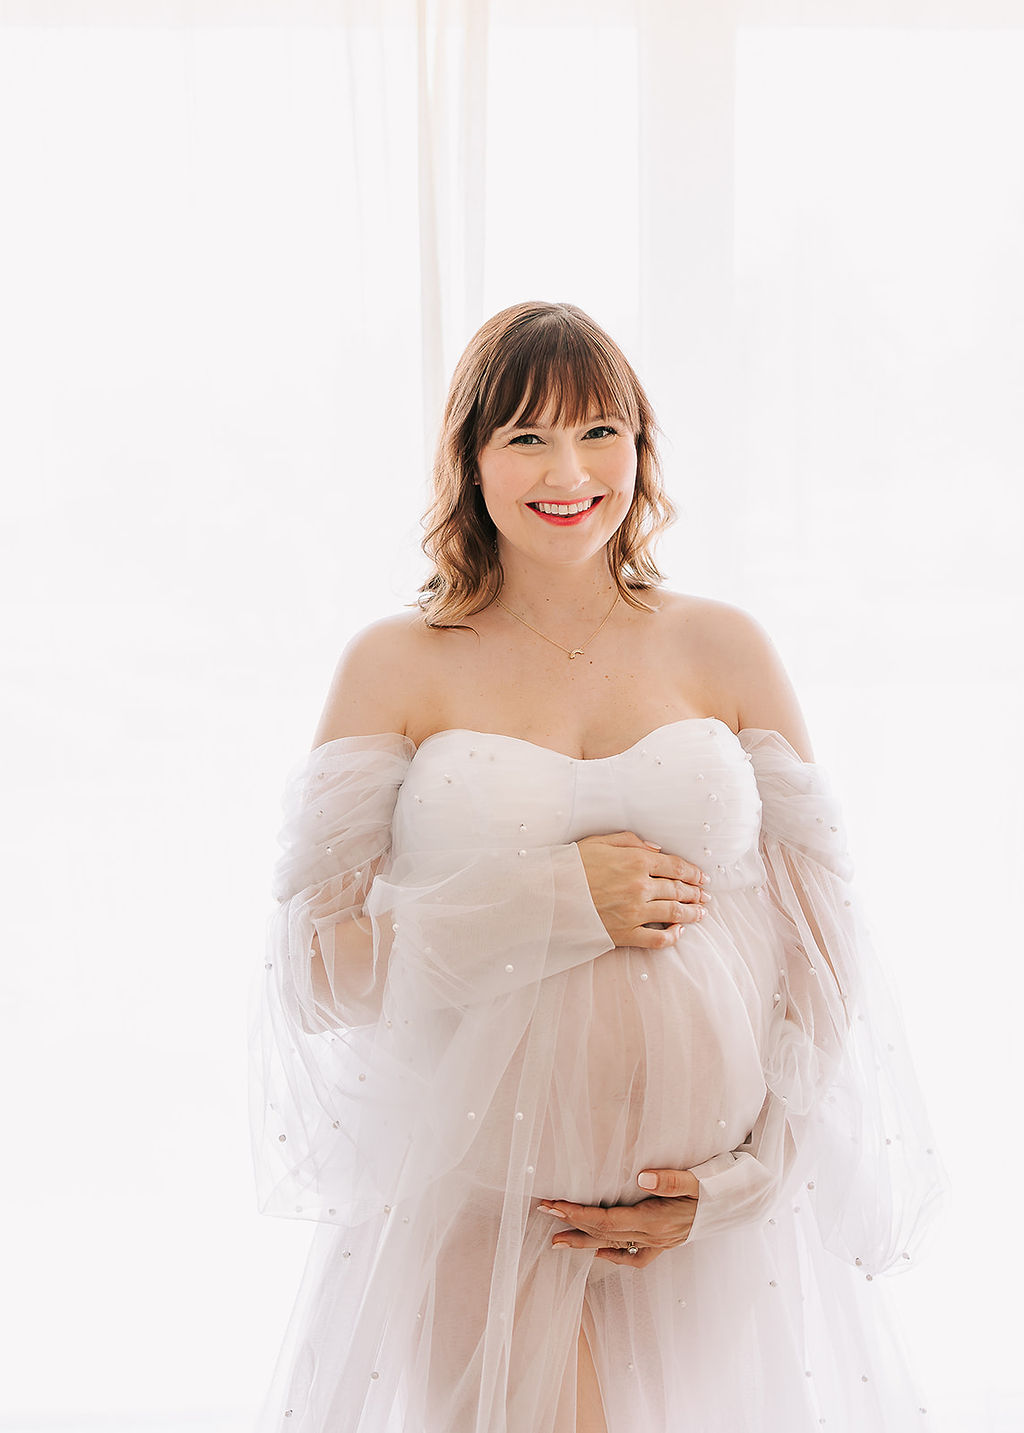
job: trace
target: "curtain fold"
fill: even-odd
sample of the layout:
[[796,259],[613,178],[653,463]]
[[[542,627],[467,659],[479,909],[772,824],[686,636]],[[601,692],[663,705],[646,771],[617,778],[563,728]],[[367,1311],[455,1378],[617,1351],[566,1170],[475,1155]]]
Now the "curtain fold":
[[424,445],[429,456],[450,373],[469,334],[483,321],[483,285],[486,236],[484,222],[490,5],[470,0],[415,0],[419,256],[421,297],[423,398],[426,421]]

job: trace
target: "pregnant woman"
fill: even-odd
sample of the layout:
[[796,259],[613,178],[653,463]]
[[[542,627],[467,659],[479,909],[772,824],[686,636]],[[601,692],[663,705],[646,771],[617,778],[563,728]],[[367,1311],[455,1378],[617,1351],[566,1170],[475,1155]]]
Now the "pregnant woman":
[[947,1189],[893,999],[854,894],[840,808],[815,758],[796,697],[771,641],[755,619],[729,604],[666,590],[650,548],[674,512],[660,485],[653,413],[634,372],[614,342],[574,305],[525,303],[499,313],[478,331],[458,364],[443,417],[424,547],[433,567],[416,604],[357,633],[341,656],[311,751],[289,774],[266,957],[253,1007],[253,1143],[261,1210],[318,1221],[302,1283],[257,1433],[821,1433],[900,1433],[929,1426],[877,1276],[910,1267]]

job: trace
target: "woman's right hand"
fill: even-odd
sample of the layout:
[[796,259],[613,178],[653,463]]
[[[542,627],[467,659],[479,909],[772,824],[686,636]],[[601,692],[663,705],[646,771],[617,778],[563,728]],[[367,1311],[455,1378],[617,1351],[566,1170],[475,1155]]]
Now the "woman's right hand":
[[[685,925],[703,918],[709,896],[702,883],[708,880],[701,868],[681,857],[662,852],[632,832],[627,831],[582,838],[577,842],[593,901],[604,926],[617,946],[657,948],[675,944]],[[649,923],[662,923],[666,929],[652,929]]]

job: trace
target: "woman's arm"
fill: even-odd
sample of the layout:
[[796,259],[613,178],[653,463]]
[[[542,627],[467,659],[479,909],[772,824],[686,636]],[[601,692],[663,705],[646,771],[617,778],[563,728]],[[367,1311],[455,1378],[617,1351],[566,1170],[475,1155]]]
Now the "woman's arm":
[[779,732],[804,762],[814,762],[811,740],[793,683],[768,632],[750,613],[729,604],[722,603],[717,605],[711,634],[720,683],[738,714],[738,727]]
[[[379,619],[356,633],[345,646],[335,667],[310,750],[339,738],[392,732],[406,734],[411,661],[416,659],[408,638],[410,619],[405,613]],[[314,999],[327,1024],[336,1023],[340,1007],[346,1007],[351,1018],[373,1018],[374,946],[372,923],[361,911],[347,911],[345,919],[331,921],[324,933],[330,951],[326,964],[318,930],[312,934],[311,976]],[[308,1034],[324,1027],[304,1019],[303,1027]],[[343,977],[343,990],[338,988],[338,977]]]
[[[803,762],[814,763],[812,743],[797,694],[779,653],[766,629],[748,612],[728,604],[720,604],[714,642],[723,662],[722,678],[733,695],[740,728],[774,731],[783,736]],[[828,954],[827,943],[816,922],[813,904],[802,891],[799,881],[794,879],[793,889],[803,911],[807,926],[814,938],[815,953],[824,959],[838,985],[838,978]],[[792,879],[795,875],[791,855],[783,850],[782,858]]]
[[418,619],[401,612],[378,619],[356,633],[345,646],[336,665],[312,744],[313,750],[331,740],[349,736],[394,732],[406,735],[411,707],[422,684],[418,668],[423,652],[412,639],[412,622]]

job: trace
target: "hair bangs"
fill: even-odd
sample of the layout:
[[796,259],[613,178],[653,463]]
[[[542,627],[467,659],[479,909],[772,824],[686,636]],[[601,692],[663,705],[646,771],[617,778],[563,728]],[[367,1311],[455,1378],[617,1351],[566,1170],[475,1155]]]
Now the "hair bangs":
[[594,417],[617,417],[626,422],[634,433],[640,429],[640,414],[631,378],[597,335],[583,332],[579,325],[564,323],[555,315],[549,322],[522,326],[511,343],[506,341],[481,395],[477,431],[483,447],[496,430],[514,423],[525,428],[542,424],[576,426]]

